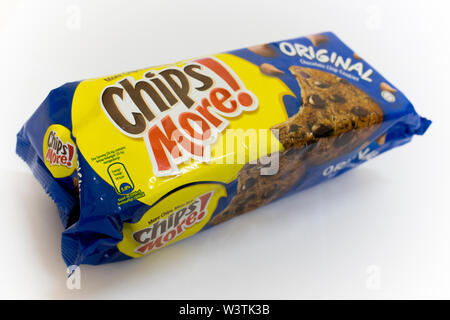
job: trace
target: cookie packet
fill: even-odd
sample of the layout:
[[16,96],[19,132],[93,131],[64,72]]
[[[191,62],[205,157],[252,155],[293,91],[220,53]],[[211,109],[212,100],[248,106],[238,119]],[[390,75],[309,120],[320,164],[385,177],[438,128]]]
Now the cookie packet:
[[388,150],[406,143],[416,134],[422,135],[432,122],[419,116],[405,96],[331,32],[311,36],[265,44],[165,65],[70,83],[53,90],[18,133],[16,152],[30,167],[33,173],[56,204],[64,227],[62,235],[62,255],[66,265],[99,264],[141,257],[161,248],[282,197],[305,189],[339,175]]

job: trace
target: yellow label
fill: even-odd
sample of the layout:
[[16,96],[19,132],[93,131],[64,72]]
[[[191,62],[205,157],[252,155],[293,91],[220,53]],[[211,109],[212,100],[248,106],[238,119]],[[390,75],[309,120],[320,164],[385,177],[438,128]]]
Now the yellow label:
[[132,257],[136,258],[141,257],[172,243],[190,236],[201,230],[208,221],[212,213],[216,209],[219,199],[226,196],[225,186],[218,184],[195,184],[182,189],[169,195],[145,213],[141,220],[134,224],[125,223],[123,230],[123,240],[117,245],[120,251]]
[[75,144],[72,140],[70,130],[62,125],[56,124],[49,126],[44,137],[43,144],[43,155],[45,164],[51,173],[55,178],[63,178],[71,175],[77,166],[77,156]]
[[[125,254],[136,257],[151,251],[135,251],[143,245],[135,239],[135,233],[165,219],[162,213],[176,212],[180,207],[209,192],[211,197],[203,215],[197,214],[194,224],[187,223],[181,232],[172,233],[162,240],[161,247],[195,233],[205,225],[215,209],[220,197],[227,196],[223,185],[233,181],[245,163],[283,149],[270,129],[274,125],[285,121],[288,117],[282,101],[284,95],[292,94],[288,88],[280,79],[263,74],[257,66],[241,58],[228,54],[219,54],[214,56],[102,78],[83,81],[77,87],[73,101],[72,113],[73,135],[76,139],[79,150],[96,173],[121,195],[138,193],[134,200],[153,207],[137,223],[124,225],[124,238],[118,247]],[[172,191],[187,185],[176,192]]]

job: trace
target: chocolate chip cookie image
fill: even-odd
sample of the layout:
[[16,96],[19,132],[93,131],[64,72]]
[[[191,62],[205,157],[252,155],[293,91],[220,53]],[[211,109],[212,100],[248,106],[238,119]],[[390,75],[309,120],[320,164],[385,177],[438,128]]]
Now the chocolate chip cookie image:
[[362,145],[377,128],[383,120],[383,114],[381,108],[365,93],[344,79],[330,73],[315,69],[296,66],[292,66],[288,69],[296,78],[301,89],[302,101],[298,113],[284,122],[274,126],[271,130],[278,130],[279,139],[286,150],[279,153],[279,170],[277,174],[270,176],[261,175],[261,165],[246,164],[238,174],[238,182],[237,193],[228,206],[211,220],[210,224],[215,225],[266,204],[280,197],[298,184],[305,172],[308,164],[317,165],[324,163],[345,154]]
[[214,217],[209,223],[215,225],[228,220],[238,215],[243,214],[275,200],[286,193],[300,181],[305,172],[306,168],[304,163],[305,149],[288,149],[279,153],[279,168],[276,174],[272,175],[261,175],[262,164],[251,164],[247,163],[238,173],[238,180],[237,193],[226,208]]
[[299,112],[284,122],[273,127],[279,130],[279,139],[286,149],[291,148],[301,148],[307,146],[311,146],[306,158],[309,163],[316,165],[324,163],[349,152],[363,144],[376,129],[383,120],[383,112],[376,102],[364,92],[347,81],[331,73],[306,67],[293,66],[288,69],[296,78],[301,89],[301,105]]

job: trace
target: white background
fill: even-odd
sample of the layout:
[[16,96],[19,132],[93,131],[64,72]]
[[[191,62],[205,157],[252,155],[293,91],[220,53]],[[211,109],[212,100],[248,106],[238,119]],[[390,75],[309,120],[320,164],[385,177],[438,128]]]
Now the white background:
[[[450,208],[449,204],[450,82],[450,30],[448,1],[273,1],[185,1],[10,1],[0,0],[0,88],[1,92],[0,141],[0,298],[261,298],[450,298]],[[15,154],[15,135],[51,89],[66,82],[180,60],[185,58],[305,35],[324,31],[333,31],[405,93],[420,113],[434,121],[426,135],[414,139],[412,143],[389,152],[338,178],[235,219],[142,259],[100,266],[81,266],[81,290],[68,290],[65,282],[66,270],[60,255],[60,236],[62,229],[56,209],[24,163]]]

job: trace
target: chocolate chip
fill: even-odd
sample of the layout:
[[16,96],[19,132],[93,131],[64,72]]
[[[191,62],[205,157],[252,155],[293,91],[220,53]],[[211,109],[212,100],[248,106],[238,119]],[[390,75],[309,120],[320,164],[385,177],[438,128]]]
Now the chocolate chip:
[[252,178],[248,178],[250,179],[246,180],[242,188],[242,190],[245,190],[250,188],[256,183],[256,179]]
[[353,57],[357,60],[362,60],[362,59],[357,53],[353,53]]
[[377,144],[379,145],[383,145],[385,143],[386,139],[386,134],[384,134],[380,136],[376,139]]
[[241,205],[239,206],[237,206],[234,210],[234,214],[240,214],[244,213],[245,209],[245,206]]
[[345,103],[347,101],[346,98],[339,94],[334,94],[330,96],[329,99],[330,100],[336,103]]
[[301,75],[303,78],[307,79],[310,78],[310,75],[303,71],[300,71],[298,72],[300,76]]
[[339,147],[343,146],[347,144],[351,141],[352,137],[353,134],[351,132],[347,132],[342,134],[338,136],[337,137],[335,141],[334,140],[334,145],[338,146]]
[[331,126],[323,124],[314,124],[312,128],[312,132],[315,138],[321,138],[330,136],[333,132],[334,130]]
[[351,110],[351,112],[357,116],[362,117],[366,117],[369,113],[366,109],[360,106],[354,106]]
[[395,93],[397,90],[393,88],[388,84],[386,82],[382,82],[381,84],[380,82],[380,90],[385,91],[392,92],[390,93]]
[[313,35],[307,36],[307,37],[311,42],[314,45],[312,46],[317,46],[328,42],[328,38],[326,35],[320,34],[315,34]]
[[280,180],[284,180],[288,178],[292,173],[291,171],[287,171],[285,172],[278,177]]
[[331,85],[327,83],[319,80],[316,80],[314,83],[315,86],[319,88],[329,88],[330,86]]
[[265,74],[271,76],[279,76],[284,74],[284,71],[283,71],[272,65],[268,63],[262,63],[264,64],[260,65],[260,71]]
[[323,108],[326,106],[326,102],[320,96],[316,94],[314,94],[310,96],[308,100],[310,104],[314,107],[319,108]]
[[339,78],[338,76],[338,82],[342,84],[345,84],[346,85],[350,83],[346,80],[342,78]]
[[247,48],[252,52],[258,55],[265,57],[273,58],[274,57],[277,55],[276,51],[268,44],[261,44],[263,45],[258,45]]
[[271,190],[266,191],[262,194],[263,198],[267,199],[268,198],[275,192],[275,189],[271,189]]
[[296,132],[298,131],[300,127],[299,126],[295,124],[291,124],[289,128],[289,131],[292,132]]

